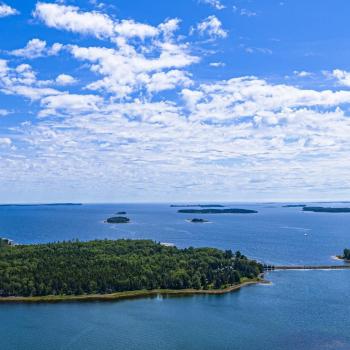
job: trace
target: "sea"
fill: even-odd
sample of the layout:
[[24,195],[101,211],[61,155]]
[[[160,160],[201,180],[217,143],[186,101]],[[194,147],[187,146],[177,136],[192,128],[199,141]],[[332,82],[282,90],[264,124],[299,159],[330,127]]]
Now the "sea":
[[[157,297],[110,302],[68,302],[52,304],[0,304],[0,350],[81,350],[152,349],[156,350],[187,349],[279,350],[350,349],[350,270],[311,270],[307,271],[272,271],[264,276],[272,283],[248,286],[238,291],[223,295],[210,295],[178,297]],[[148,239],[181,247],[214,247],[238,251],[265,264],[286,265],[334,265],[345,263],[333,258],[350,245],[350,213],[325,213],[303,212],[301,207],[284,207],[285,203],[223,203],[229,208],[257,209],[258,214],[182,214],[168,203],[152,204],[126,204],[47,205],[25,206],[0,206],[0,237],[6,237],[19,244],[29,244],[77,239],[81,240],[130,238],[135,239]],[[104,220],[123,210],[130,219],[129,224],[107,224]],[[306,203],[315,206],[350,207],[350,203]],[[209,223],[192,223],[188,221],[195,217],[206,218]]]

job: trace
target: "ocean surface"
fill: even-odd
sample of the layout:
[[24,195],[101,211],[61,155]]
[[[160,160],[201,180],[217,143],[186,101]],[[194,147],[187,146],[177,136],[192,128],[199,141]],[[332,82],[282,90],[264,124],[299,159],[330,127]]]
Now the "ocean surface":
[[[248,286],[239,291],[221,296],[195,296],[176,298],[151,298],[126,301],[48,304],[0,304],[0,350],[53,350],[74,349],[78,350],[137,349],[235,349],[239,350],[320,349],[350,349],[350,270],[336,271],[274,271],[265,276],[273,283],[269,285]],[[350,214],[338,214],[303,212],[300,208],[283,208],[281,203],[257,204],[236,204],[229,207],[257,209],[259,214],[230,214],[206,215],[180,214],[168,204],[115,204],[68,206],[0,206],[0,236],[12,239],[18,243],[35,243],[73,239],[88,240],[98,238],[146,238],[183,247],[194,246],[207,246],[236,250],[265,263],[282,264],[344,264],[331,258],[350,245]],[[126,211],[132,223],[121,225],[108,225],[103,221],[119,211]],[[204,217],[211,223],[195,224],[185,221],[194,217]],[[350,206],[343,203],[328,203],[317,206]]]

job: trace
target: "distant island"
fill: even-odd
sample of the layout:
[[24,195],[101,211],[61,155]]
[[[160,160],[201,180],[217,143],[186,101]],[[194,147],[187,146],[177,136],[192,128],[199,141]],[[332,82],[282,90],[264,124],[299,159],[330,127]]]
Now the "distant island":
[[227,213],[234,214],[244,214],[259,213],[255,210],[243,209],[181,209],[177,211],[179,212],[177,213],[196,214],[229,214]]
[[205,205],[199,204],[195,205],[191,204],[187,204],[185,205],[170,205],[170,207],[176,207],[174,208],[183,207],[193,207],[210,208],[220,208],[225,207],[224,205],[214,204],[203,204]]
[[293,208],[302,207],[306,207],[306,205],[304,204],[287,204],[289,205],[284,205],[281,207],[288,208]]
[[29,207],[36,206],[79,206],[84,205],[81,203],[45,203],[41,204],[0,204],[0,207],[24,207],[31,206]]
[[117,217],[111,217],[106,220],[106,222],[112,224],[116,224],[129,223],[130,221],[130,219],[126,217],[119,216]]
[[0,302],[19,301],[34,302],[39,301],[82,300],[109,300],[139,296],[152,295],[160,293],[178,295],[198,293],[207,293],[218,294],[231,291],[243,285],[260,281],[259,277],[263,270],[263,266],[255,261],[250,260],[239,252],[234,253],[230,250],[223,251],[215,248],[191,248],[181,249],[164,245],[148,240],[98,240],[86,242],[73,241],[42,244],[7,246],[0,246]]
[[190,220],[188,220],[192,223],[207,223],[208,221],[209,220],[198,218],[194,218]]
[[305,206],[304,208],[303,206],[303,211],[315,212],[328,213],[350,213],[350,208],[345,208],[327,207],[311,207]]
[[120,215],[125,215],[128,213],[124,211],[120,211],[115,214]]

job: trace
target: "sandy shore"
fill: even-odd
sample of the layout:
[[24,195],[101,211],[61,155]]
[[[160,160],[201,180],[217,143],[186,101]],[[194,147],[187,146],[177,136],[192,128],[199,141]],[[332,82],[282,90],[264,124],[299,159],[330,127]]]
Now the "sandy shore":
[[95,301],[111,301],[141,298],[159,296],[164,296],[175,297],[197,295],[219,295],[229,293],[240,289],[247,286],[262,283],[270,283],[262,279],[255,279],[246,281],[240,284],[235,285],[222,289],[201,290],[191,289],[172,290],[168,289],[142,290],[134,291],[120,292],[109,294],[74,295],[58,295],[27,297],[0,297],[0,303],[41,303],[46,302],[50,303],[59,302],[72,302]]

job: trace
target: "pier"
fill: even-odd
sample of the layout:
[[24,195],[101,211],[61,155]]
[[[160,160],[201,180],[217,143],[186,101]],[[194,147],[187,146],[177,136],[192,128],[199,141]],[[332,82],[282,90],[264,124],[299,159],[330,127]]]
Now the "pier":
[[337,270],[350,269],[350,264],[348,265],[321,265],[317,266],[309,265],[297,265],[291,266],[293,265],[273,266],[266,266],[264,267],[265,271],[287,270]]

